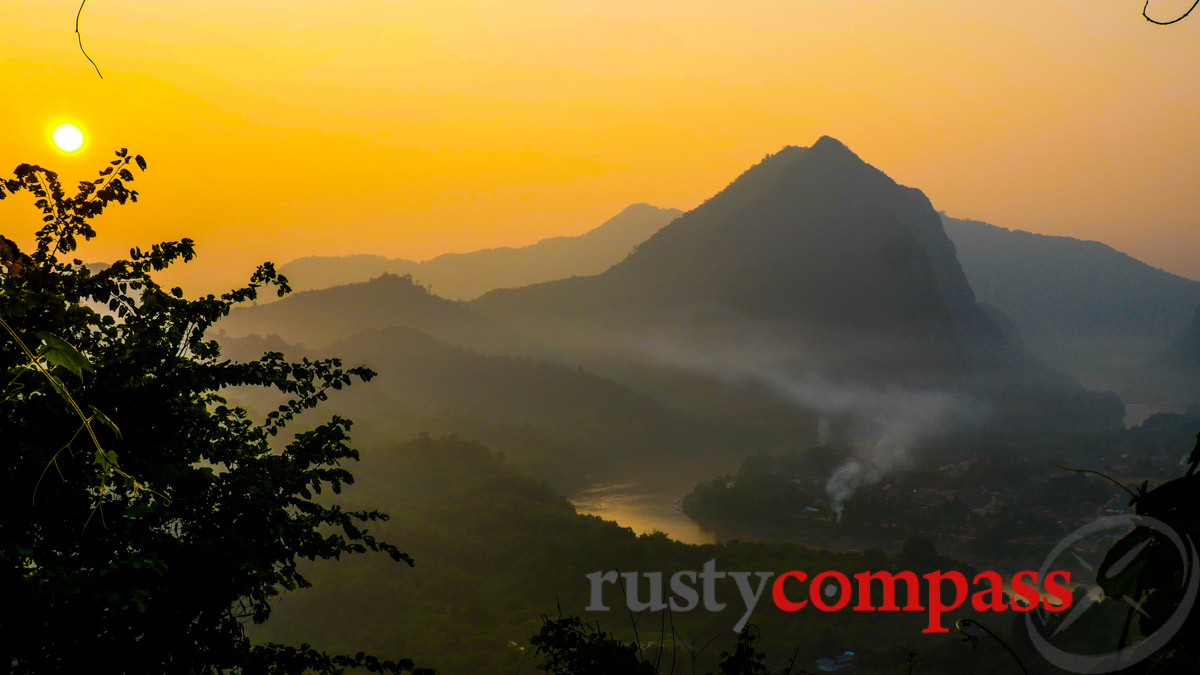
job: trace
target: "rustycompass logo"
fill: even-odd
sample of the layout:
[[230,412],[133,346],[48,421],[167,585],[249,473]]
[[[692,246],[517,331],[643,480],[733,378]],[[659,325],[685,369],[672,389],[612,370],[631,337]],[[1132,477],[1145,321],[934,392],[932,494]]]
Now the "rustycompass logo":
[[863,571],[851,575],[835,570],[824,570],[811,575],[800,569],[777,574],[773,572],[719,572],[715,560],[708,560],[700,571],[680,571],[673,574],[665,587],[662,572],[636,572],[598,571],[587,575],[591,588],[589,611],[609,611],[604,601],[604,588],[607,583],[624,591],[625,606],[632,611],[661,611],[688,612],[700,606],[711,612],[723,611],[728,604],[717,596],[717,581],[729,578],[735,582],[744,611],[732,630],[740,633],[769,587],[771,602],[781,611],[918,612],[927,614],[927,624],[922,633],[948,633],[944,615],[964,607],[979,612],[1063,612],[1071,606],[1070,572],[1061,570],[1019,571],[1006,580],[1013,593],[1004,592],[1005,578],[997,571],[984,571],[969,577],[958,571],[934,571],[919,575],[912,571]]
[[[923,612],[928,616],[923,633],[947,633],[947,615],[958,610],[1022,613],[1032,646],[1050,664],[1071,673],[1108,673],[1127,669],[1163,649],[1179,632],[1200,594],[1200,557],[1194,543],[1160,520],[1140,515],[1122,515],[1099,519],[1069,534],[1049,552],[1039,570],[1022,570],[1006,577],[995,571],[984,571],[969,577],[957,571],[934,571],[922,574],[911,571],[867,571],[849,574],[838,571],[734,572],[718,571],[716,560],[708,560],[699,571],[678,571],[667,578],[660,572],[597,571],[585,576],[590,584],[590,602],[586,611],[608,611],[604,589],[621,594],[626,607],[633,611],[723,611],[731,600],[741,600],[741,615],[732,630],[741,631],[764,598],[781,611]],[[1084,617],[1102,603],[1127,605],[1131,618],[1137,617],[1139,640],[1122,638],[1118,650],[1085,655],[1066,647],[1063,635],[1069,628],[1088,625]],[[735,584],[738,596],[719,597],[717,582],[728,579]],[[1147,576],[1153,578],[1153,588],[1144,587]]]
[[[1026,614],[1026,624],[1032,644],[1046,661],[1063,670],[1075,673],[1107,673],[1126,669],[1148,658],[1166,645],[1179,631],[1195,604],[1200,585],[1197,567],[1200,562],[1194,542],[1188,537],[1182,537],[1163,521],[1140,515],[1123,515],[1099,519],[1071,533],[1050,552],[1042,566],[1042,571],[1070,567],[1079,570],[1078,579],[1094,579],[1071,610],[1060,616],[1051,616],[1042,611]],[[1137,617],[1142,639],[1113,651],[1097,654],[1079,654],[1055,645],[1055,638],[1077,623],[1101,602],[1117,602],[1129,606],[1130,619]],[[1103,560],[1091,560],[1077,551],[1092,549],[1107,550],[1113,537],[1124,537]],[[1142,587],[1137,579],[1151,576],[1157,586],[1151,590]],[[1102,542],[1100,546],[1087,546],[1088,541]]]

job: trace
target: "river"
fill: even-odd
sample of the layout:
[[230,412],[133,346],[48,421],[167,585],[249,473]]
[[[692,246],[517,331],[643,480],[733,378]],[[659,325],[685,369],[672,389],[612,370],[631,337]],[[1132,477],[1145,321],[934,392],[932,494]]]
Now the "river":
[[742,461],[741,457],[723,456],[680,459],[662,459],[645,461],[637,467],[637,476],[630,479],[628,475],[600,477],[592,485],[569,496],[579,513],[599,516],[630,528],[637,534],[647,534],[659,531],[676,540],[690,544],[706,544],[719,542],[719,536],[703,529],[677,508],[677,500],[681,500],[698,483],[728,473],[734,473]]

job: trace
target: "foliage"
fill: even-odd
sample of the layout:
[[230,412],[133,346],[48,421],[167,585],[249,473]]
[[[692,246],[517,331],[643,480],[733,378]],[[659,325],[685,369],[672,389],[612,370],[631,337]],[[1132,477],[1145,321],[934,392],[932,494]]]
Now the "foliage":
[[[758,637],[752,626],[746,626],[738,635],[733,647],[728,651],[721,653],[722,660],[719,665],[721,675],[771,675],[764,658],[766,654],[758,650],[756,645]],[[797,649],[785,669],[778,671],[779,675],[791,675],[794,671]],[[806,675],[809,671],[802,670],[795,671],[795,675]]]
[[[178,287],[166,291],[151,275],[196,254],[189,238],[130,250],[130,256],[99,271],[64,257],[96,234],[91,222],[111,204],[137,201],[132,166],[145,170],[145,160],[122,149],[97,180],[80,183],[78,193],[68,197],[55,172],[24,163],[0,187],[0,194],[29,192],[43,220],[30,255],[11,240],[0,236],[0,383],[0,427],[3,431],[0,538],[3,596],[10,609],[0,623],[7,651],[0,656],[17,673],[92,672],[102,660],[115,672],[340,672],[355,666],[378,672],[415,671],[410,661],[388,662],[364,654],[332,656],[305,645],[252,644],[245,632],[245,622],[264,623],[281,592],[309,586],[297,562],[376,550],[411,566],[411,558],[362,527],[387,517],[378,511],[349,511],[320,497],[327,489],[336,494],[354,478],[342,465],[359,457],[349,443],[350,420],[338,418],[284,440],[279,435],[297,415],[326,401],[329,392],[374,375],[368,368],[344,368],[338,359],[289,362],[276,352],[242,364],[225,359],[206,331],[236,304],[256,298],[261,287],[274,287],[281,296],[289,287],[269,263],[259,267],[245,288],[188,301]],[[220,391],[234,386],[265,387],[283,392],[289,399],[260,423],[225,401]]]
[[748,625],[738,634],[737,639],[732,649],[721,654],[720,671],[722,675],[768,675],[768,669],[764,662],[765,653],[758,651],[755,644],[757,639]]
[[587,626],[575,615],[552,620],[545,618],[541,630],[530,641],[536,649],[536,653],[544,656],[544,661],[538,668],[554,675],[608,675],[615,673],[634,675],[653,675],[656,671],[654,665],[642,658],[638,644],[626,644],[596,626]]
[[[1097,579],[1106,597],[1131,599],[1137,607],[1130,606],[1118,645],[1123,646],[1130,642],[1134,618],[1141,635],[1148,636],[1160,629],[1167,620],[1179,611],[1189,612],[1181,628],[1160,651],[1164,656],[1176,650],[1182,652],[1192,650],[1200,637],[1200,625],[1193,608],[1179,608],[1187,593],[1189,575],[1199,574],[1200,570],[1187,569],[1188,560],[1181,560],[1176,544],[1153,527],[1138,526],[1111,547],[1098,570]],[[1194,554],[1196,541],[1200,541],[1200,511],[1196,507],[1196,496],[1200,489],[1200,435],[1189,458],[1185,474],[1152,488],[1144,481],[1133,494],[1130,502],[1137,514],[1161,521],[1181,537],[1188,553]]]
[[[662,672],[661,667],[644,659],[637,643],[627,643],[604,631],[598,624],[593,626],[584,623],[575,615],[552,620],[544,617],[541,631],[530,640],[544,660],[538,668],[552,674],[569,675],[609,675],[613,673],[653,675]],[[732,646],[721,654],[718,675],[773,675],[765,661],[766,654],[757,648],[758,635],[749,625],[738,634]],[[795,655],[779,675],[805,675],[806,670],[794,671]]]

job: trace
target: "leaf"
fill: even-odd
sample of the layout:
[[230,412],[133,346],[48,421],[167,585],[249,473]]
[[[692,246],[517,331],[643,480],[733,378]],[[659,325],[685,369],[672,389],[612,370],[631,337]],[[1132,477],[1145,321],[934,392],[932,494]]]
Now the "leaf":
[[1137,605],[1139,630],[1146,635],[1152,633],[1174,614],[1184,595],[1184,568],[1175,547],[1150,528],[1139,527],[1112,546],[1098,570],[1096,579],[1108,598]]
[[113,451],[107,451],[97,448],[94,455],[94,462],[103,470],[117,468],[117,454]]
[[137,164],[142,171],[145,171],[147,167],[147,164],[144,158],[140,155],[136,155],[135,160]]
[[1169,561],[1164,561],[1154,546],[1155,540],[1155,531],[1145,527],[1138,527],[1113,545],[1098,568],[1096,578],[1098,584],[1108,598],[1120,600],[1125,597],[1138,598],[1143,591],[1153,590],[1158,581],[1169,578],[1171,571]]
[[82,380],[82,374],[84,370],[91,372],[95,370],[91,363],[73,346],[60,338],[48,332],[38,332],[37,336],[45,343],[38,353],[49,363],[66,369],[73,373]]
[[88,406],[97,420],[102,424],[112,430],[118,439],[122,440],[122,435],[119,429],[111,419],[93,405]]

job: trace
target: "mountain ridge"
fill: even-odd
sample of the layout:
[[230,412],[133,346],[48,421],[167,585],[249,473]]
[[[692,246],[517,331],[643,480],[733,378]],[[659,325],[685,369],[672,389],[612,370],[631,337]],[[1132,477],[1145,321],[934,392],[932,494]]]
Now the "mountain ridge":
[[[1029,334],[1077,333],[1079,326],[1117,336],[1128,333],[1136,325],[1139,333],[1167,340],[1189,323],[1193,306],[1200,303],[1200,283],[1155,267],[1102,242],[1012,229],[976,220],[955,218],[941,213],[948,234],[954,242],[977,295],[1001,308]],[[1106,299],[1121,303],[1104,312],[1097,294],[1112,291],[1122,283],[1127,289],[1122,297]],[[1164,298],[1148,306],[1146,301],[1157,296]],[[1145,288],[1156,285],[1156,292],[1143,292]]]
[[1194,307],[1200,303],[1200,282],[1163,271],[1101,242],[1047,235],[996,226],[980,221],[954,218],[942,213],[941,218],[980,300],[995,306],[1016,325],[1026,346],[1039,357],[1077,376],[1092,387],[1145,390],[1146,380],[1138,372],[1189,325]]
[[420,262],[371,254],[359,254],[348,256],[306,256],[281,265],[280,272],[287,276],[297,290],[314,290],[370,280],[382,274],[410,275],[448,299],[460,300],[473,298],[495,288],[513,287],[570,276],[596,274],[617,263],[636,246],[682,212],[676,209],[662,208],[644,203],[636,203],[628,206],[598,226],[580,234],[544,238],[532,244],[515,247],[497,247],[462,253],[446,253]]

